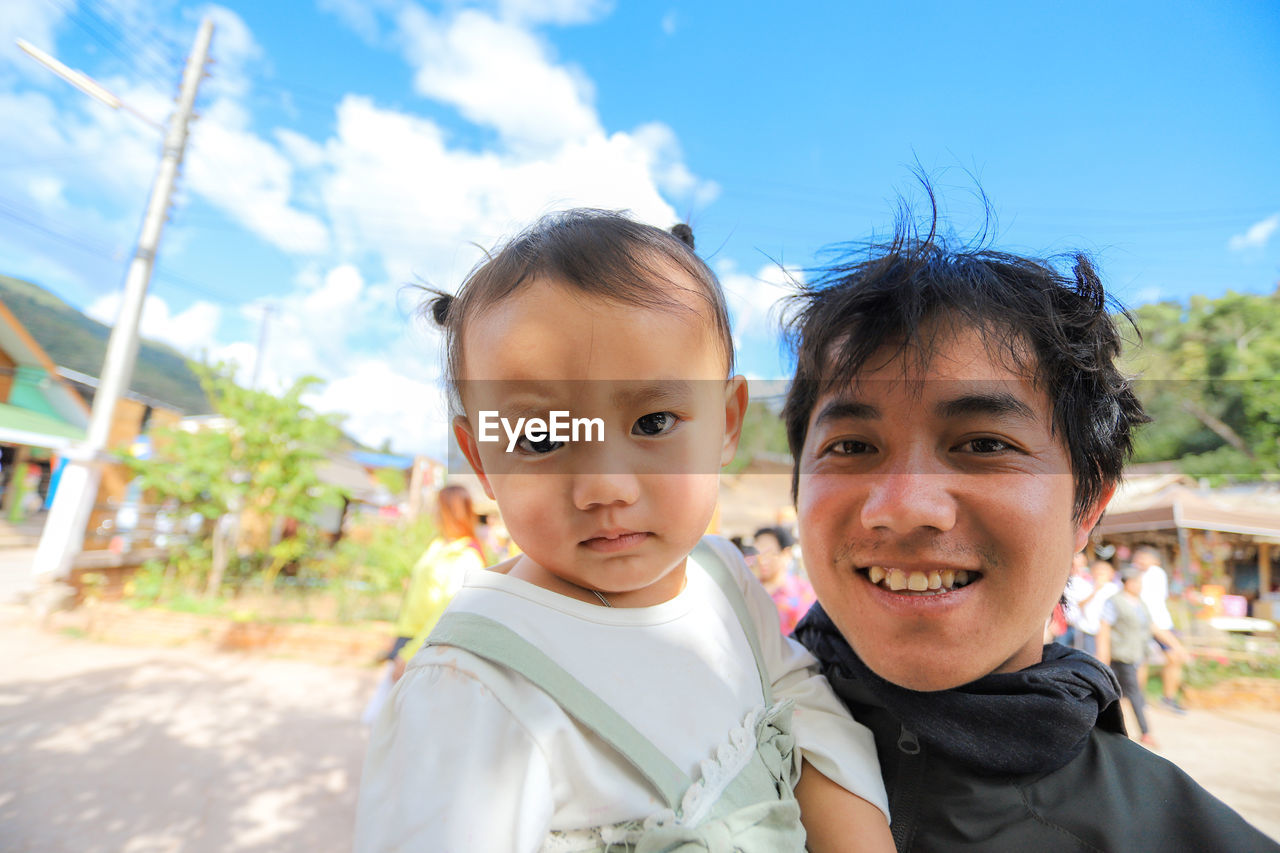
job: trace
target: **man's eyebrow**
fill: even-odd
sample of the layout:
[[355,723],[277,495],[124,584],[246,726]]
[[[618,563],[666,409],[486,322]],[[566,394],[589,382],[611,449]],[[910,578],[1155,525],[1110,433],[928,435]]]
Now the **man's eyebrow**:
[[829,421],[848,420],[875,420],[881,418],[881,412],[876,406],[855,399],[839,398],[829,402],[820,409],[814,420],[814,427]]
[[935,406],[935,412],[939,418],[949,419],[975,415],[984,415],[1002,417],[1010,417],[1033,420],[1037,417],[1035,411],[1015,395],[1007,392],[975,392],[942,401]]
[[627,383],[613,392],[612,399],[614,405],[621,409],[626,409],[674,404],[688,400],[692,396],[693,384],[690,380],[664,380],[656,382]]

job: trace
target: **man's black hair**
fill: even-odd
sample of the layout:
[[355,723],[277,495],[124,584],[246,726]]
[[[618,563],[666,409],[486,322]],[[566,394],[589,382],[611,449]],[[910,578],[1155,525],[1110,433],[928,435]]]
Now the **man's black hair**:
[[785,331],[798,363],[783,411],[794,465],[792,491],[796,497],[800,459],[813,409],[822,394],[849,385],[867,365],[868,360],[885,346],[926,365],[949,331],[977,328],[988,342],[989,352],[1006,356],[1046,392],[1053,408],[1052,430],[1063,435],[1075,484],[1074,513],[1081,520],[1109,486],[1117,482],[1132,450],[1133,429],[1149,420],[1128,380],[1115,365],[1123,344],[1112,309],[1133,327],[1133,317],[1106,294],[1093,263],[1082,252],[1048,260],[995,251],[984,246],[960,246],[938,233],[938,209],[930,186],[924,182],[932,210],[928,233],[921,237],[908,214],[900,214],[892,240],[856,245],[790,298]]

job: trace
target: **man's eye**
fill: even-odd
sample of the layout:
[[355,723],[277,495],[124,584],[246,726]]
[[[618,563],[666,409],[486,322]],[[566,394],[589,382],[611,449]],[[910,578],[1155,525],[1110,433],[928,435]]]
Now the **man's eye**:
[[632,435],[653,436],[658,436],[670,431],[678,422],[678,417],[671,412],[666,411],[647,414],[637,419],[631,431]]
[[550,453],[564,446],[564,442],[558,441],[553,441],[547,438],[537,441],[532,441],[526,436],[522,436],[515,445],[521,452],[532,455],[542,455]]
[[978,454],[991,454],[1003,452],[1013,449],[1010,444],[1001,439],[990,437],[970,439],[962,445],[962,448],[967,448],[972,452]]
[[866,442],[855,440],[847,439],[834,442],[828,447],[827,452],[837,456],[851,456],[865,454],[873,452],[874,448]]

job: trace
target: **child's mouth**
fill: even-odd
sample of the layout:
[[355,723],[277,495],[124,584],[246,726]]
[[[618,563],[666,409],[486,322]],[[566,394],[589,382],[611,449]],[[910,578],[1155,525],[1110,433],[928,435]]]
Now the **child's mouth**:
[[866,576],[870,582],[888,591],[901,594],[932,595],[942,594],[960,589],[981,579],[981,573],[976,571],[947,569],[941,570],[903,570],[895,567],[879,566],[870,566],[856,570]]
[[585,539],[581,544],[591,550],[603,553],[612,553],[626,550],[634,547],[647,540],[650,534],[643,532],[621,532],[605,534]]

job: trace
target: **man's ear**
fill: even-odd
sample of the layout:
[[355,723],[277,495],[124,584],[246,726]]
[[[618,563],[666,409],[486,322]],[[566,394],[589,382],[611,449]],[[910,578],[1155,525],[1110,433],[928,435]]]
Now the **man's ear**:
[[480,482],[486,495],[491,499],[495,499],[489,480],[485,472],[474,434],[467,418],[461,414],[453,419],[452,425],[455,437],[461,450]]
[[1075,552],[1081,551],[1086,545],[1090,535],[1115,493],[1117,487],[1115,483],[1110,483],[1104,488],[1095,504],[1091,507],[1086,515],[1080,522],[1075,532]]
[[748,390],[745,378],[739,374],[727,381],[725,389],[725,433],[721,457],[721,467],[727,465],[734,457],[740,438],[748,402]]

